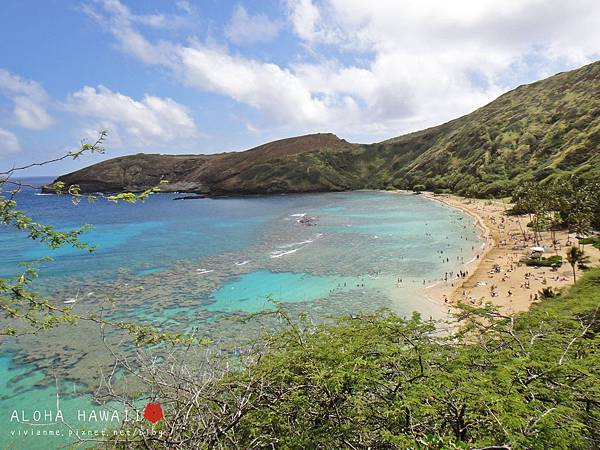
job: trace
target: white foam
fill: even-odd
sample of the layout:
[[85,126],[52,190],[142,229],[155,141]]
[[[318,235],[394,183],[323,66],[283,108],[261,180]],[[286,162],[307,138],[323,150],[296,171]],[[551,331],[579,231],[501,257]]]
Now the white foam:
[[298,213],[296,214],[292,214],[289,216],[294,217],[302,217],[306,216],[306,213]]
[[197,269],[197,274],[202,275],[200,274],[205,274],[210,273],[215,271],[213,270],[201,269]]
[[283,249],[287,248],[300,246],[304,246],[308,244],[312,243],[323,236],[323,233],[318,233],[313,237],[315,238],[308,239],[304,241],[294,243],[286,244],[277,247]]
[[308,240],[299,242],[287,244],[278,246],[278,248],[288,248],[292,247],[301,246],[314,242],[313,238]]
[[468,265],[475,261],[477,258],[478,257],[473,257],[473,258],[466,262],[465,265]]
[[251,262],[251,260],[245,260],[245,261],[233,263],[237,266],[240,266],[245,265]]
[[271,252],[270,257],[273,258],[277,258],[290,254],[292,254],[298,251],[301,247],[286,251],[277,251]]

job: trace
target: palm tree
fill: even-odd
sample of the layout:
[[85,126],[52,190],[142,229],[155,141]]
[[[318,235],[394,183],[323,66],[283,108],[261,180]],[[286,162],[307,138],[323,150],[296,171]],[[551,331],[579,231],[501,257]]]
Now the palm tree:
[[574,280],[574,284],[576,281],[576,268],[575,270],[576,265],[582,266],[586,264],[589,260],[589,256],[584,256],[584,251],[576,247],[571,247],[567,254],[567,259],[569,263],[572,267]]

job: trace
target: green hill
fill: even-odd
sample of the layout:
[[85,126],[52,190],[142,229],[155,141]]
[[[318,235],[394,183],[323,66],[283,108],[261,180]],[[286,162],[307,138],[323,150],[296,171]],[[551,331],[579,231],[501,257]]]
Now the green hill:
[[446,188],[463,195],[499,196],[508,194],[515,186],[527,180],[542,181],[557,177],[576,175],[587,178],[600,178],[600,62],[576,70],[560,74],[532,84],[521,86],[503,95],[489,104],[468,115],[442,125],[385,142],[396,154],[392,159],[392,166],[398,169],[390,174],[391,179],[405,187],[421,183],[432,189]]
[[573,71],[562,73],[532,84],[520,86],[470,114],[441,125],[374,144],[351,144],[332,134],[316,134],[275,141],[244,152],[233,152],[214,155],[133,155],[103,162],[58,178],[68,185],[79,184],[84,192],[142,190],[157,184],[163,178],[169,181],[166,190],[206,193],[211,195],[292,192],[300,192],[399,188],[410,189],[419,183],[432,190],[448,190],[462,195],[486,197],[508,195],[514,187],[527,180],[545,182],[557,177],[577,176],[586,179],[600,180],[600,61]]

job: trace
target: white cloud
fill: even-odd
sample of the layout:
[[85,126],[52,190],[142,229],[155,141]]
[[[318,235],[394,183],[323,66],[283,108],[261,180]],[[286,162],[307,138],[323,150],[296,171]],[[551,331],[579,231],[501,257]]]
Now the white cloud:
[[363,121],[371,129],[381,129],[383,133],[409,130],[436,124],[468,112],[518,84],[593,61],[600,56],[600,35],[594,31],[600,21],[600,3],[594,0],[572,0],[566,3],[558,0],[457,0],[450,2],[443,0],[413,1],[383,0],[367,2],[363,0],[289,0],[290,20],[297,36],[317,54],[328,54],[332,50],[365,58],[359,65],[322,63],[300,64],[294,68],[296,74],[309,84],[311,92],[326,90],[342,92],[360,101]]
[[14,104],[13,117],[17,125],[26,128],[38,130],[47,128],[53,125],[54,121],[47,111],[49,101],[49,97],[41,85],[34,81],[28,80],[12,74],[6,70],[0,69],[0,93],[11,100]]
[[177,0],[176,3],[176,7],[184,12],[188,14],[192,14],[193,13],[193,9],[191,5],[188,0]]
[[123,6],[113,7],[115,2],[111,1],[104,4],[110,16],[101,18],[102,22],[109,25],[110,29],[122,48],[147,63],[161,65],[169,68],[183,81],[188,85],[195,88],[224,95],[260,110],[274,124],[322,124],[335,120],[337,115],[348,115],[354,107],[353,100],[342,96],[313,95],[300,79],[287,69],[271,63],[266,63],[253,59],[235,55],[220,47],[192,41],[187,45],[165,42],[153,43],[146,39],[134,26],[133,14]]
[[88,129],[108,128],[111,134],[111,144],[117,147],[134,147],[181,146],[198,136],[198,131],[192,118],[185,107],[169,98],[162,98],[146,95],[139,101],[135,100],[128,96],[112,91],[104,86],[92,87],[87,86],[82,89],[70,95],[64,106],[67,110],[88,119]]
[[289,0],[288,3],[289,4],[291,20],[295,31],[301,38],[308,41],[312,41],[316,36],[317,32],[316,28],[320,18],[320,14],[319,10],[312,2],[312,0]]
[[[83,135],[95,137],[99,128],[108,128],[111,134],[110,144],[114,147],[182,147],[190,144],[200,134],[193,119],[186,108],[172,99],[146,95],[139,101],[120,93],[114,92],[103,86],[96,88],[87,86],[72,94],[63,102],[50,98],[39,83],[14,75],[7,71],[0,69],[0,93],[10,99],[14,103],[12,122],[20,127],[39,130],[52,126],[55,120],[47,113],[47,108],[69,113],[73,118],[84,125]],[[18,138],[13,132],[0,128],[0,154],[14,153],[20,150]]]
[[[293,30],[306,44],[321,43],[334,43],[342,47],[346,45],[343,41],[348,37],[343,35],[341,30],[330,22],[326,22],[324,18],[329,12],[326,4],[320,8],[311,0],[287,0],[288,14]],[[350,36],[350,39],[355,39],[355,36]]]
[[489,101],[506,89],[557,71],[575,67],[598,58],[600,54],[600,34],[595,31],[600,18],[600,3],[595,0],[572,0],[566,3],[561,0],[429,0],[420,1],[382,0],[366,2],[362,0],[287,0],[287,11],[294,31],[307,50],[301,57],[295,55],[284,65],[234,53],[225,48],[192,40],[187,43],[168,41],[150,41],[138,27],[145,22],[116,0],[104,0],[100,22],[106,24],[123,49],[146,63],[160,65],[169,69],[186,84],[203,91],[214,92],[255,108],[271,123],[303,129],[319,126],[347,135],[393,135],[442,122],[468,112]]
[[[99,0],[104,6],[104,7],[113,11],[119,16],[125,18],[129,21],[139,25],[147,26],[151,28],[170,30],[189,27],[194,24],[192,19],[194,11],[188,1],[179,1],[175,3],[176,7],[187,14],[163,14],[161,13],[136,15],[130,14],[129,9],[118,0]],[[89,16],[97,19],[100,17],[92,7],[88,4],[83,4],[81,8]]]
[[282,25],[279,21],[272,20],[264,14],[259,13],[254,15],[249,15],[243,5],[238,4],[235,8],[231,19],[225,31],[226,37],[232,42],[239,45],[256,43],[257,42],[267,42],[273,40],[280,32]]
[[337,114],[349,113],[353,106],[350,98],[325,95],[313,95],[303,81],[290,71],[274,64],[266,63],[238,56],[234,56],[219,48],[196,44],[192,46],[179,46],[173,49],[181,63],[173,68],[189,86],[225,95],[262,111],[275,124],[295,123],[316,124],[328,123],[336,119]]
[[21,150],[19,142],[15,134],[7,130],[0,128],[0,157],[9,154],[15,153]]

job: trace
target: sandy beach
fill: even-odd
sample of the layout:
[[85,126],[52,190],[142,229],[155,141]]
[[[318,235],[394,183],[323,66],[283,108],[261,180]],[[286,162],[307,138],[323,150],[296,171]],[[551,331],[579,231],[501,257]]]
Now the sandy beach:
[[[546,267],[529,267],[519,262],[522,258],[529,256],[531,247],[535,246],[533,234],[526,226],[529,221],[528,216],[509,216],[505,214],[511,205],[499,200],[468,199],[452,195],[437,195],[430,193],[424,193],[428,198],[462,210],[475,218],[486,241],[486,245],[475,261],[464,267],[469,274],[465,277],[441,282],[427,293],[428,298],[446,303],[450,306],[460,302],[480,305],[490,302],[500,307],[503,312],[512,313],[527,310],[531,304],[539,299],[539,291],[549,287],[557,291],[573,284],[573,275],[572,268],[566,259],[566,253],[571,245],[578,245],[574,235],[569,236],[566,231],[556,232],[557,249],[553,248],[550,232],[544,232],[540,243],[546,250],[545,257],[558,254],[563,256],[563,265],[556,271]],[[590,245],[585,245],[585,254],[590,257],[591,265],[599,265],[600,251]],[[577,279],[582,275],[582,271],[576,269]]]

